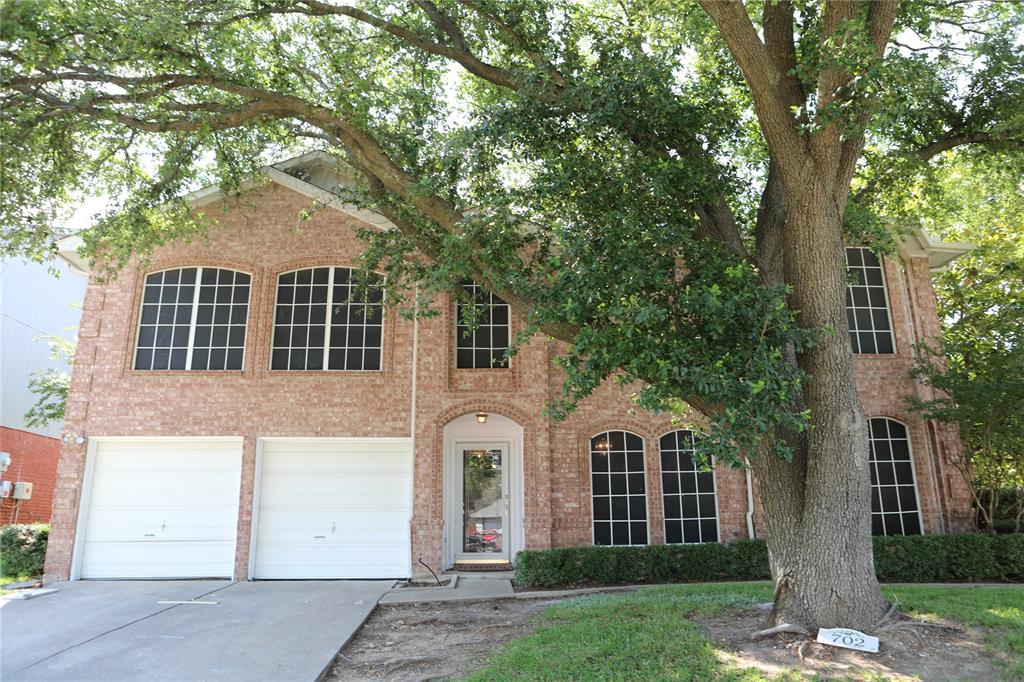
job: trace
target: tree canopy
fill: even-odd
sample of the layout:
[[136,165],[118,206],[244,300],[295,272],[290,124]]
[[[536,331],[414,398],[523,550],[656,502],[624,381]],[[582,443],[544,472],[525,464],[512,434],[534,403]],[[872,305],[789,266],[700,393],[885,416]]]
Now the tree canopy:
[[[767,201],[768,152],[741,71],[711,17],[698,6],[671,2],[364,2],[347,5],[312,0],[167,2],[9,0],[2,5],[3,249],[37,257],[51,249],[62,209],[97,188],[118,199],[97,225],[84,233],[90,251],[116,266],[162,242],[203,229],[179,199],[189,190],[210,182],[235,190],[263,164],[311,147],[328,148],[365,173],[360,201],[390,217],[402,230],[372,237],[366,264],[386,267],[394,293],[416,280],[427,294],[472,276],[504,294],[538,328],[568,340],[566,399],[554,409],[563,412],[610,374],[643,381],[642,404],[668,408],[684,398],[707,408],[723,446],[711,453],[728,459],[779,423],[800,430],[807,416],[791,408],[801,375],[783,359],[783,349],[812,342],[785,306],[785,286],[771,271],[772,246],[753,244]],[[767,45],[788,69],[780,84],[798,125],[811,131],[838,119],[846,127],[868,126],[869,143],[848,225],[853,236],[886,246],[891,235],[876,218],[890,206],[883,192],[943,151],[968,143],[1017,150],[1024,134],[1019,5],[999,3],[911,2],[901,8],[885,60],[874,59],[870,33],[854,31],[856,16],[831,52],[819,49],[828,16],[813,3],[750,3],[749,12],[791,25],[793,44]],[[818,81],[828,67],[864,71],[825,102]],[[875,114],[868,123],[858,105],[869,100]]]

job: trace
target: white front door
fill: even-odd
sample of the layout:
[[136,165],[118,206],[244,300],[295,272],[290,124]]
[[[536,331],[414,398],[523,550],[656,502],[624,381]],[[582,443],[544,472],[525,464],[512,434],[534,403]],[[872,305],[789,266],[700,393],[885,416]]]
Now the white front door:
[[456,561],[509,561],[510,480],[510,450],[508,442],[454,442],[454,462],[456,519],[450,525],[449,541],[454,548]]

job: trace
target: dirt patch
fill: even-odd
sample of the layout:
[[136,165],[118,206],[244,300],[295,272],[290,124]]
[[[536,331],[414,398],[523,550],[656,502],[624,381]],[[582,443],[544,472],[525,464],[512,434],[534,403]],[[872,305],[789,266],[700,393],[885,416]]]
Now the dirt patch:
[[989,680],[998,678],[991,654],[985,650],[981,633],[971,630],[913,626],[906,626],[878,633],[880,641],[879,654],[870,654],[819,644],[806,637],[795,635],[774,636],[755,642],[749,636],[761,628],[765,617],[764,611],[755,610],[732,613],[712,619],[695,619],[719,645],[720,657],[724,662],[743,668],[756,668],[772,674],[794,670],[823,679],[872,679],[929,681],[962,680]]
[[437,680],[461,676],[483,666],[488,658],[505,642],[528,634],[533,629],[532,617],[556,600],[547,599],[531,600],[506,599],[490,602],[380,605],[357,635],[340,653],[326,679],[334,681],[405,680]]
[[[409,680],[439,680],[462,676],[483,666],[504,642],[530,634],[538,612],[562,599],[507,599],[484,602],[380,605],[360,632],[340,653],[326,679],[334,681]],[[880,653],[868,654],[822,645],[799,635],[780,635],[752,643],[749,634],[762,628],[765,612],[754,609],[734,612],[712,619],[694,619],[716,643],[722,663],[742,668],[756,668],[772,674],[795,670],[815,679],[867,679],[944,681],[949,680],[989,680],[999,678],[992,653],[983,644],[983,634],[975,630],[914,627],[880,632]]]

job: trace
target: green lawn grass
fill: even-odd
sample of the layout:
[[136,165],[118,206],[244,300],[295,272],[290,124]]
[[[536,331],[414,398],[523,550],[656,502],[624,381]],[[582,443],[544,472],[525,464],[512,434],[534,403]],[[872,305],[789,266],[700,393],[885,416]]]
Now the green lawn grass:
[[927,620],[939,618],[977,627],[986,633],[988,642],[994,650],[1004,653],[1009,660],[1004,662],[1003,666],[1010,679],[1024,679],[1024,588],[1004,587],[938,587],[911,586],[907,587],[886,587],[882,590],[890,600],[896,600],[903,611],[914,617]]
[[[743,608],[771,600],[771,586],[766,583],[657,586],[626,594],[607,594],[584,597],[551,606],[540,615],[538,625],[532,634],[508,643],[485,667],[466,678],[473,681],[595,679],[707,680],[754,682],[771,679],[786,681],[804,679],[798,672],[772,678],[757,670],[740,670],[720,663],[713,642],[701,633],[697,625],[680,614],[711,617],[732,609]],[[1016,588],[950,588],[904,587],[886,589],[887,596],[898,599],[902,607],[917,617],[945,618],[985,628],[990,632],[992,646],[1005,651],[1014,658],[1008,674],[1015,676],[1024,664],[1024,590]]]

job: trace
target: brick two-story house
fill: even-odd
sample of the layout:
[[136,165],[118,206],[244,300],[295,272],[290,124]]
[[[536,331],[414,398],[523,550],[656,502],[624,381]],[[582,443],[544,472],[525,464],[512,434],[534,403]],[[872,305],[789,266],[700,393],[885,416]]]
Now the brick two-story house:
[[[345,178],[327,156],[313,153],[264,169],[270,182],[256,183],[221,212],[222,197],[215,187],[190,198],[219,222],[206,239],[161,246],[151,262],[87,289],[69,402],[46,569],[49,578],[229,577],[246,578],[395,578],[462,563],[508,563],[520,549],[596,544],[726,542],[763,533],[757,486],[745,470],[722,467],[702,472],[690,456],[693,432],[673,426],[668,415],[632,414],[628,394],[608,382],[563,423],[542,416],[542,408],[559,390],[559,377],[551,362],[560,344],[538,335],[508,361],[503,354],[519,323],[501,301],[478,289],[484,324],[468,335],[459,331],[457,303],[448,301],[441,316],[415,321],[391,313],[374,292],[352,294],[350,271],[360,254],[357,227],[389,228],[385,219],[341,203],[322,190]],[[904,398],[925,390],[909,376],[914,344],[939,333],[930,274],[969,246],[940,243],[917,231],[897,258],[879,259],[865,249],[848,250],[850,268],[860,279],[849,295],[858,382],[872,432],[873,517],[877,533],[943,533],[969,525],[969,496],[950,462],[960,451],[957,433],[908,413]],[[314,201],[330,203],[299,226],[298,215]]]

